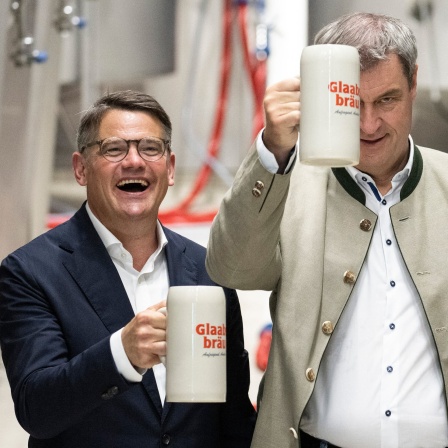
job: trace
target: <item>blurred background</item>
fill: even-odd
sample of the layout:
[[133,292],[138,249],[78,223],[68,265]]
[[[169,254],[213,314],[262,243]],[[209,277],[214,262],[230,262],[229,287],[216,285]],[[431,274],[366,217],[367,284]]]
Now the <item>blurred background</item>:
[[[17,1],[1,0],[0,6],[0,259],[38,235],[68,218],[85,201],[85,190],[74,181],[71,164],[79,115],[104,92],[130,88],[144,91],[154,96],[170,115],[173,125],[173,148],[177,157],[175,186],[170,189],[161,213],[161,219],[164,224],[206,246],[211,221],[254,137],[263,125],[262,100],[266,85],[298,74],[301,51],[323,25],[345,13],[359,11],[391,14],[407,22],[416,34],[419,50],[419,84],[414,116],[413,135],[415,143],[444,151],[448,151],[448,59],[443,57],[448,39],[448,0],[404,0],[400,2],[360,0],[239,0],[27,0]],[[251,358],[251,398],[255,403],[258,385],[264,368],[270,321],[267,291],[240,291],[246,342]],[[6,377],[0,362],[0,447],[25,448],[27,437],[16,422]]]

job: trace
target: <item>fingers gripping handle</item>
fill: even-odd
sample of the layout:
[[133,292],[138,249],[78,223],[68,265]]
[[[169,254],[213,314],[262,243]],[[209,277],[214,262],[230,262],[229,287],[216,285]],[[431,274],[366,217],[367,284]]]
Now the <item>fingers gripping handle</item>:
[[[165,307],[161,307],[163,308],[159,308],[157,311],[167,316],[167,308]],[[159,354],[159,358],[161,362],[162,362],[165,367],[166,365],[166,356],[160,355]]]

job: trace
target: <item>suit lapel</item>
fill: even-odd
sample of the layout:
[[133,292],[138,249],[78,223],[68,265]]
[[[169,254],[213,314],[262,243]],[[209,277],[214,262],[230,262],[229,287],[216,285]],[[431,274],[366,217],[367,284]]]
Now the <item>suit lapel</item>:
[[[134,317],[134,313],[119,275],[105,247],[90,221],[84,205],[67,224],[66,236],[60,244],[60,248],[72,254],[64,263],[64,265],[108,330],[111,334],[123,327]],[[168,229],[164,228],[168,243],[165,249],[170,286],[183,285],[195,285],[198,281],[197,267],[195,262],[185,255],[186,247],[181,237]],[[163,420],[171,408],[171,404],[166,402],[163,409],[153,371],[149,369],[143,377],[142,386],[146,391]]]
[[[72,256],[63,264],[78,285],[110,333],[117,331],[129,322],[133,318],[134,314],[125,290],[118,273],[105,247],[90,221],[84,206],[73,218],[72,225],[67,235],[67,241],[60,244],[61,248],[72,251]],[[73,248],[69,248],[71,241],[78,242]]]
[[198,275],[197,266],[195,261],[186,256],[186,247],[184,242],[180,236],[166,228],[163,229],[168,240],[168,243],[165,248],[165,251],[168,268],[170,286],[189,285],[196,285],[198,282]]
[[[71,257],[64,263],[65,267],[79,286],[97,314],[111,334],[125,326],[135,315],[119,275],[107,250],[92,224],[84,206],[73,218],[70,229],[67,233],[67,241],[61,244],[62,248],[72,253]],[[160,415],[162,414],[162,405],[154,375],[153,370],[149,369],[143,377],[142,386]],[[70,247],[73,241],[79,243],[74,247]]]

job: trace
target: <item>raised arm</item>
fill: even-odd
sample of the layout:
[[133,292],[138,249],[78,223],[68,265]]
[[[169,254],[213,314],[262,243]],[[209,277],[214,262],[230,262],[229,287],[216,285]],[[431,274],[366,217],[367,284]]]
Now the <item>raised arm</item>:
[[[260,289],[271,290],[275,288],[281,272],[280,226],[288,191],[290,174],[282,175],[268,171],[260,160],[257,141],[252,147],[237,173],[233,186],[226,195],[212,226],[208,245],[206,266],[210,276],[219,284],[238,289]],[[290,159],[291,151],[296,145],[300,115],[300,82],[296,77],[277,83],[267,89],[264,102],[266,123],[262,138],[264,144],[274,155],[279,167],[277,172],[282,173]]]

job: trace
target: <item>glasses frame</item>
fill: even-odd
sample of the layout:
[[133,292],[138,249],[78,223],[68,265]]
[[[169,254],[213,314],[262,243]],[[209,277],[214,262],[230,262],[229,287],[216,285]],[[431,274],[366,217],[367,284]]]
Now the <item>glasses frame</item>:
[[[135,143],[137,151],[140,157],[146,162],[155,162],[163,158],[166,152],[170,150],[170,140],[162,139],[158,137],[151,136],[147,136],[140,139],[125,139],[118,137],[107,137],[101,140],[97,140],[89,143],[81,147],[80,153],[83,153],[85,149],[97,145],[100,147],[98,152],[103,158],[112,163],[118,163],[124,160],[127,156],[129,152],[131,143]],[[102,151],[103,142],[111,138],[115,138],[123,140],[127,145],[127,151],[121,159],[117,160],[111,160],[105,156],[105,155]],[[164,144],[163,151],[160,156],[156,159],[150,160],[145,159],[141,154],[139,150],[139,145],[141,141],[147,139],[152,139],[161,141]]]

